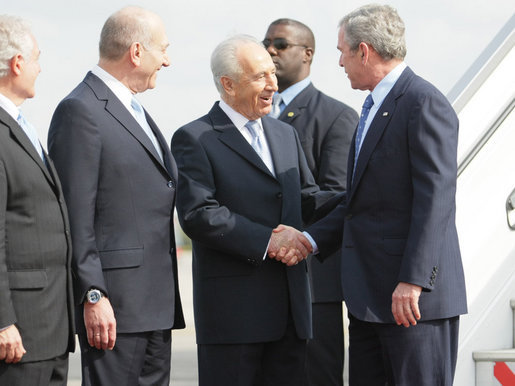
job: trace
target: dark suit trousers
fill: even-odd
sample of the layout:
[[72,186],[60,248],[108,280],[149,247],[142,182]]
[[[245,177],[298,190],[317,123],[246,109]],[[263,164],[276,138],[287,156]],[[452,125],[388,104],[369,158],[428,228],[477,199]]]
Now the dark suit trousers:
[[350,325],[349,330],[349,380],[350,386],[387,386],[452,386],[456,364],[458,343],[459,317],[422,322],[408,328],[394,324],[373,323],[360,321],[349,314]]
[[68,353],[59,357],[48,360],[13,364],[8,364],[3,361],[0,362],[0,385],[19,386],[67,386],[68,362]]
[[307,344],[306,377],[304,385],[311,386],[343,386],[344,350],[343,321],[342,301],[339,302],[313,303],[313,339],[309,340]]
[[171,355],[171,330],[161,330],[139,333],[117,334],[114,350],[99,350],[89,345],[85,335],[79,333],[79,341],[81,348],[82,380],[82,386],[109,386],[113,385],[136,386],[168,386],[170,381]]
[[306,340],[298,339],[292,320],[288,325],[285,335],[279,341],[249,344],[198,344],[199,386],[297,386],[302,385],[304,374],[304,369],[306,346]]

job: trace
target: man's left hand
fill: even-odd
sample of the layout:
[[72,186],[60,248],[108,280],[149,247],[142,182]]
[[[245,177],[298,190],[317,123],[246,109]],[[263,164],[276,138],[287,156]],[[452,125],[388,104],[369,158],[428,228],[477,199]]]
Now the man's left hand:
[[397,286],[392,295],[392,313],[397,324],[402,325],[406,327],[410,327],[410,325],[416,325],[418,320],[420,320],[421,316],[418,304],[419,299],[422,289],[421,287],[410,283],[400,282]]

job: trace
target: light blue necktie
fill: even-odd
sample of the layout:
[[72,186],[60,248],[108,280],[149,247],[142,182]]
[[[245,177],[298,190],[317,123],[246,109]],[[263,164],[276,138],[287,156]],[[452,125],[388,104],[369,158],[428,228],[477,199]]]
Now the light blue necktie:
[[263,159],[263,148],[262,143],[260,137],[260,126],[258,121],[256,120],[251,120],[246,123],[245,126],[248,130],[251,135],[252,138],[251,145],[254,149],[261,159]]
[[280,115],[282,111],[281,110],[282,97],[277,91],[273,96],[272,108],[270,113],[267,115],[269,116],[277,119]]
[[40,156],[43,161],[46,162],[42,147],[38,138],[37,133],[34,127],[25,118],[20,111],[17,120],[18,124],[20,125]]
[[357,131],[355,142],[355,155],[353,173],[353,178],[356,167],[361,146],[363,139],[363,135],[366,121],[369,114],[370,110],[374,103],[373,99],[370,93],[365,100],[362,109]]
[[132,107],[135,113],[136,119],[151,141],[155,148],[162,162],[163,160],[163,155],[161,147],[159,145],[156,137],[149,125],[144,112],[143,108],[139,102],[136,98],[132,97],[131,103],[131,107]]

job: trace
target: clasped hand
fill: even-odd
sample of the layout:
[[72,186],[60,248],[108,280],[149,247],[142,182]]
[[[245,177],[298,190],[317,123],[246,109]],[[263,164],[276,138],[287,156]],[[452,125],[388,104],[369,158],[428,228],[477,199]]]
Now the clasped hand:
[[268,256],[289,266],[295,265],[306,258],[312,250],[311,242],[299,231],[292,227],[281,224],[273,230],[268,249]]

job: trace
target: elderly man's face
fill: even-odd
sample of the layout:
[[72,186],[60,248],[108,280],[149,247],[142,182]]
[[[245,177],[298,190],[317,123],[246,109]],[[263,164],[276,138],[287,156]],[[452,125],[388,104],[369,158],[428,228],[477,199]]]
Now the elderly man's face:
[[143,50],[137,88],[135,91],[140,92],[155,88],[156,84],[157,72],[163,67],[168,67],[170,64],[170,60],[167,53],[167,50],[169,43],[164,26],[160,21],[154,28],[152,47],[145,47]]
[[24,99],[31,98],[35,96],[35,82],[41,70],[39,62],[40,51],[37,42],[32,34],[30,37],[33,43],[32,51],[29,58],[23,58],[23,70],[20,76],[20,94]]
[[231,92],[232,107],[241,114],[250,120],[254,120],[268,114],[271,109],[273,95],[277,88],[277,79],[275,73],[275,66],[268,52],[262,47],[256,44],[248,44],[241,46],[238,50],[238,58],[242,71],[240,78],[233,81],[233,86]]

